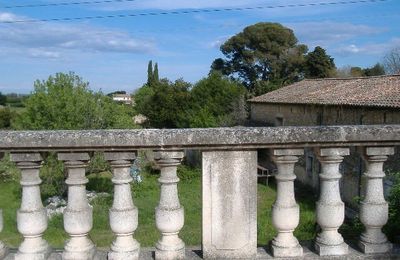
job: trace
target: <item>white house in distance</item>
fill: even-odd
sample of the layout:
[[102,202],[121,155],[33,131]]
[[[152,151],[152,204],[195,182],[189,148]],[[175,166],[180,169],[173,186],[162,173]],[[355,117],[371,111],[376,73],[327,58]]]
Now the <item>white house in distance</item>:
[[131,105],[132,103],[132,99],[130,95],[128,94],[114,94],[112,97],[113,101],[120,102],[122,103]]

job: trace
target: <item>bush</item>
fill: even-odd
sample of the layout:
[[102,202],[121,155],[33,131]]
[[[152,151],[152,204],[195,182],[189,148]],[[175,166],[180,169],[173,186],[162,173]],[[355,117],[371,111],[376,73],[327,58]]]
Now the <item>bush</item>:
[[394,179],[394,183],[391,189],[390,194],[388,198],[389,206],[389,219],[387,224],[384,229],[390,240],[393,242],[399,243],[400,241],[400,173],[396,173],[398,174],[393,174]]
[[95,152],[91,158],[91,159],[89,163],[88,168],[87,170],[89,174],[93,174],[93,173],[97,174],[103,172],[110,172],[111,170],[111,168],[109,164],[104,158],[104,154],[100,152]]
[[2,159],[0,161],[0,181],[3,182],[15,181],[19,180],[20,172],[18,168],[16,167],[15,163],[10,161],[10,157],[9,153],[6,153]]
[[42,199],[44,200],[52,196],[61,195],[65,195],[67,188],[65,182],[64,170],[64,166],[62,162],[57,159],[56,153],[50,153],[46,159],[44,160],[42,168],[40,170],[40,176],[43,181],[41,187],[41,191]]

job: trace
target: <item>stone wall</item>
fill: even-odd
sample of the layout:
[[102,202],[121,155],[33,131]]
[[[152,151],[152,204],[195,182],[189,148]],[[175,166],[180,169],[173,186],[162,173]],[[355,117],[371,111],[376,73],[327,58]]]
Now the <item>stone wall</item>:
[[278,104],[256,103],[251,103],[251,119],[252,123],[259,125],[274,126],[278,126],[282,125],[287,126],[293,126],[330,125],[381,124],[400,124],[400,112],[398,109],[350,106],[330,106],[314,105],[292,104]]

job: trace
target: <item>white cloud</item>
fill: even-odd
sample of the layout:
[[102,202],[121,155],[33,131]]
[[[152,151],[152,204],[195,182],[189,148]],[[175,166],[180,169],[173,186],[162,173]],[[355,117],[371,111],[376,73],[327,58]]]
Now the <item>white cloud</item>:
[[3,12],[5,13],[0,13],[0,22],[10,22],[18,20],[16,15],[15,15],[11,13]]
[[354,44],[344,45],[340,45],[338,48],[334,49],[334,53],[341,56],[348,56],[356,54],[374,55],[378,55],[382,56],[389,51],[394,48],[400,46],[400,38],[396,37],[386,42],[376,43],[369,43],[358,45]]
[[[62,53],[68,50],[72,50],[80,52],[85,52],[89,51],[96,52],[144,53],[150,53],[155,51],[155,45],[153,41],[142,39],[132,37],[129,33],[106,28],[87,25],[68,23],[26,23],[22,24],[0,24],[0,47],[8,49],[16,49],[18,53],[24,50],[30,57],[40,58],[52,58],[50,59],[60,58]],[[21,17],[8,13],[0,13],[0,20],[10,20],[21,19]]]
[[299,40],[311,46],[315,46],[319,45],[325,47],[361,36],[371,35],[375,35],[386,31],[386,28],[369,26],[368,25],[348,23],[343,22],[323,21],[325,22],[310,22],[292,23],[284,24],[295,31],[295,33]]

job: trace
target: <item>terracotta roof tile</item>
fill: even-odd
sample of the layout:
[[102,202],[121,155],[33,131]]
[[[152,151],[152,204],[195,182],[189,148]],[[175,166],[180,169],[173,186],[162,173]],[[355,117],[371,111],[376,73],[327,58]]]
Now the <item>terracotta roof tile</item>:
[[313,104],[336,105],[370,106],[389,107],[400,107],[400,75],[389,75],[387,76],[366,77],[358,78],[346,78],[340,79],[336,78],[322,79],[307,79],[254,98],[250,99],[249,102],[258,103],[280,103]]

